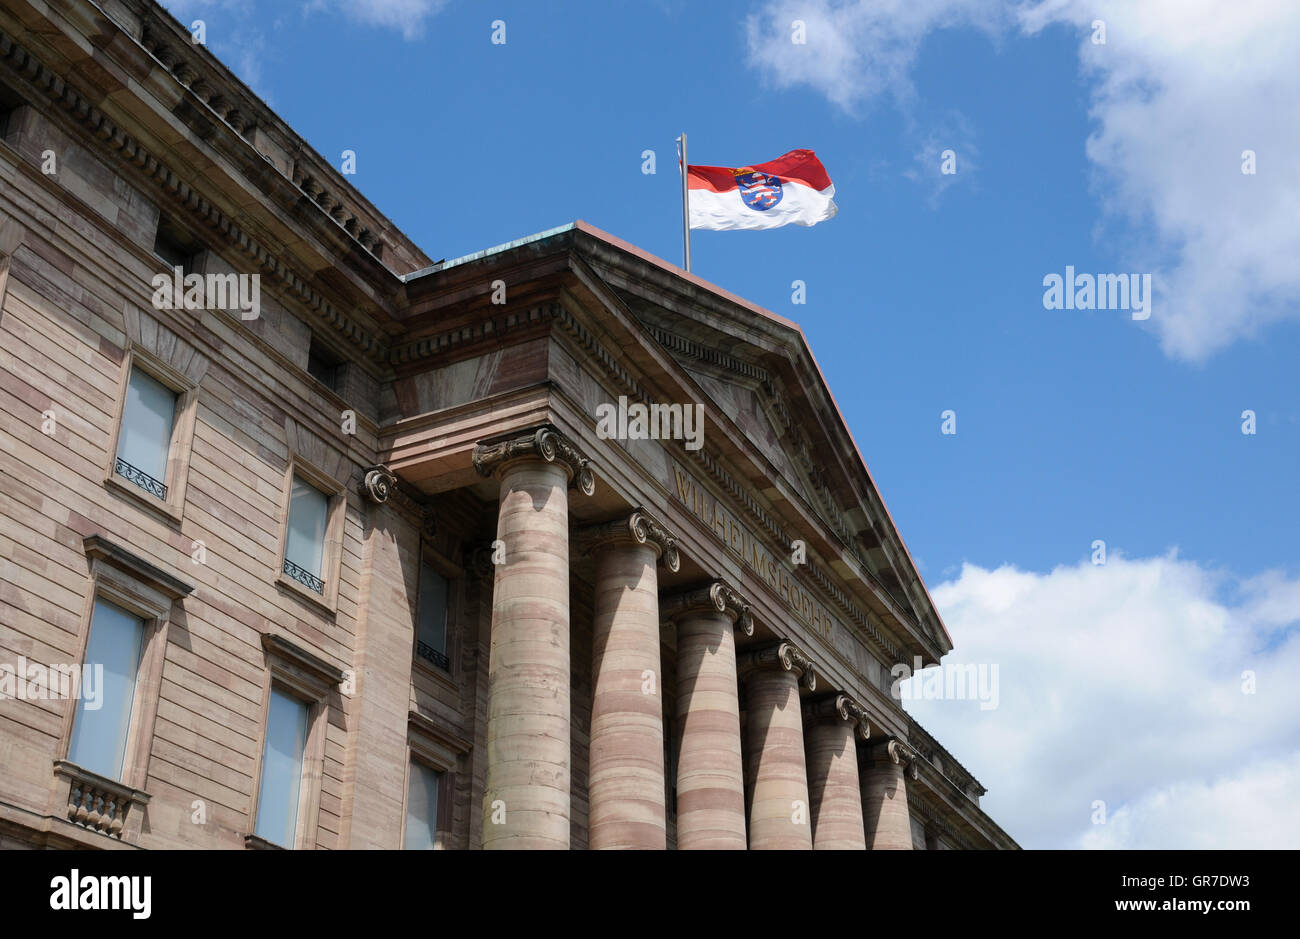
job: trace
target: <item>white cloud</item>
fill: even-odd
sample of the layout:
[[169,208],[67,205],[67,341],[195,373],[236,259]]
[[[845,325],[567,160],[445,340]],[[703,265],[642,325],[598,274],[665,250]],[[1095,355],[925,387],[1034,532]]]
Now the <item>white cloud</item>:
[[[917,139],[912,165],[901,172],[904,177],[923,187],[927,194],[927,203],[932,210],[937,209],[942,195],[955,184],[969,182],[978,171],[980,155],[973,128],[964,116],[954,111],[926,131],[923,138],[909,122],[909,135]],[[943,172],[947,152],[952,150],[952,173]]]
[[[447,4],[448,0],[306,0],[301,7],[303,14],[328,13],[341,13],[346,17],[361,23],[399,31],[405,39],[415,39],[422,35],[426,20],[437,13]],[[207,11],[223,11],[240,20],[247,20],[254,9],[253,0],[161,0],[162,4],[180,20],[185,21],[187,17]]]
[[[771,0],[760,13],[747,19],[748,43],[751,64],[760,68],[780,87],[809,84],[848,111],[882,94],[904,101],[914,94],[909,76],[922,40],[932,29],[955,26],[972,26],[991,29],[1010,22],[1005,8],[982,0],[862,0],[856,3],[839,0]],[[803,22],[806,43],[796,44],[792,23]]]
[[1296,833],[1300,831],[1300,753],[1286,758],[1258,761],[1234,772],[1231,766],[1225,768],[1225,776],[1212,783],[1196,781],[1177,783],[1150,793],[1112,815],[1106,825],[1095,826],[1081,838],[1078,847],[1094,849],[1138,849],[1155,847],[1175,849],[1260,849],[1297,847]]
[[[1300,847],[1300,757],[1300,688],[1293,678],[1300,670],[1300,582],[1275,571],[1243,581],[1171,555],[1131,561],[1112,551],[1105,567],[1085,562],[1041,574],[1004,567],[990,571],[971,565],[932,592],[957,645],[946,664],[998,664],[999,707],[982,712],[975,701],[911,701],[906,706],[989,790],[981,805],[1026,847]],[[1092,824],[1095,801],[1105,802],[1106,825]],[[1255,694],[1243,693],[1243,672],[1254,672]]]
[[[1091,89],[1092,134],[1081,145],[1097,171],[1095,192],[1112,220],[1121,223],[1111,250],[1117,270],[1155,273],[1158,294],[1150,322],[1169,356],[1196,361],[1277,321],[1300,317],[1300,167],[1300,68],[1300,5],[1290,0],[1258,0],[1247,5],[1230,0],[1010,0],[976,3],[966,0],[771,0],[749,23],[749,60],[778,86],[809,85],[850,112],[882,95],[905,102],[913,93],[909,75],[925,35],[940,28],[974,27],[993,33],[1014,27],[1029,35],[1062,23],[1078,33],[1080,63]],[[800,17],[809,23],[807,47],[790,43],[789,21]],[[1253,177],[1240,172],[1243,150],[1255,150],[1259,170]],[[1106,44],[1093,45],[1091,23],[1098,18],[1106,23]]]
[[346,15],[362,23],[399,30],[405,39],[415,39],[422,35],[426,20],[444,7],[447,0],[314,0],[313,6],[324,5],[339,9]]

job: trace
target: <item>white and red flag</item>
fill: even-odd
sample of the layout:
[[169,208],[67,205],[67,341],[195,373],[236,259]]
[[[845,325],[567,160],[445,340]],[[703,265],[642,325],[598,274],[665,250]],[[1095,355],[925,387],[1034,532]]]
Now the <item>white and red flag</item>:
[[689,228],[706,230],[762,230],[793,224],[810,226],[833,217],[837,211],[834,187],[824,167],[812,150],[794,150],[767,163],[737,168],[688,165]]

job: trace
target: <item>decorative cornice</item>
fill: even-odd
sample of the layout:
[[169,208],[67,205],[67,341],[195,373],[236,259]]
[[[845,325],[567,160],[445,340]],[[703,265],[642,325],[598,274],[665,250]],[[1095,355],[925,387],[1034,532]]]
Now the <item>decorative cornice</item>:
[[756,672],[769,669],[778,669],[795,673],[799,683],[809,691],[814,691],[816,687],[816,676],[812,660],[801,650],[791,642],[781,641],[745,651],[739,654],[737,660],[738,675],[744,679]]
[[804,705],[803,710],[805,717],[811,721],[829,719],[839,720],[853,724],[855,733],[859,740],[865,741],[870,738],[870,722],[865,708],[855,699],[849,695],[840,693],[816,699]]
[[718,579],[705,586],[662,597],[660,601],[660,616],[669,620],[693,613],[706,612],[722,613],[731,618],[735,627],[742,630],[748,637],[753,635],[754,625],[749,602],[725,581]]
[[261,636],[261,644],[266,651],[311,673],[331,687],[342,684],[346,677],[343,670],[304,649],[286,637],[265,631]]
[[676,535],[668,531],[657,518],[642,507],[638,507],[627,516],[585,528],[579,536],[588,551],[593,551],[606,544],[631,542],[640,545],[648,545],[654,549],[658,558],[672,573],[680,570],[680,556]]
[[408,723],[410,727],[429,738],[459,754],[469,753],[473,746],[472,742],[439,724],[435,719],[416,710],[408,710]]
[[490,477],[506,464],[521,459],[540,459],[546,462],[560,462],[568,469],[572,483],[588,496],[594,494],[595,480],[590,460],[581,453],[569,438],[550,425],[543,425],[537,428],[505,439],[477,444],[472,459],[474,467],[482,476]]
[[948,779],[965,797],[973,801],[987,793],[985,787],[954,756],[914,719],[909,721],[909,740],[914,749],[941,775]]
[[[145,14],[139,44],[183,87],[187,88],[210,110],[251,146],[256,147],[255,132],[259,125],[259,117],[275,119],[266,107],[237,89],[195,49],[188,36],[176,36],[174,29],[160,17]],[[378,227],[375,220],[369,219],[347,203],[346,193],[341,197],[321,183],[314,173],[320,171],[289,155],[292,165],[290,179],[318,208],[366,250],[378,258],[382,251],[381,239],[371,226]]]
[[284,262],[279,249],[266,247],[186,182],[186,174],[179,174],[147,149],[140,141],[125,132],[93,104],[87,96],[43,64],[11,36],[0,29],[0,62],[19,74],[77,124],[125,162],[134,166],[171,201],[188,213],[193,224],[214,234],[253,262],[257,273],[279,281],[285,290],[364,354],[373,359],[386,360],[387,354],[379,338],[333,305],[308,283],[308,278]]
[[488,316],[448,331],[403,342],[392,347],[388,355],[389,363],[395,366],[420,361],[484,339],[495,339],[512,330],[556,319],[562,311],[560,304],[551,302],[542,304],[523,310],[510,311],[494,317]]
[[968,840],[957,833],[955,829],[941,813],[934,810],[922,798],[915,798],[909,792],[908,805],[909,811],[921,817],[927,828],[951,843],[956,848],[962,850],[981,850]]
[[193,592],[195,585],[176,576],[150,562],[122,546],[110,541],[102,534],[96,533],[83,538],[83,550],[88,559],[102,561],[128,573],[173,600],[183,599]]

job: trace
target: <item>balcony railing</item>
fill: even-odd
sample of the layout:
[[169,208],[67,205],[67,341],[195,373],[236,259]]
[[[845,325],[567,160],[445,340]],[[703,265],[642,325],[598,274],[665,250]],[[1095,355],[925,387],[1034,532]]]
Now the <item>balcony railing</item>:
[[59,790],[58,800],[64,807],[65,818],[74,824],[122,840],[133,841],[140,831],[144,810],[151,798],[148,794],[91,772],[68,761],[61,760],[54,763],[55,783]]
[[422,641],[417,641],[417,654],[422,658],[430,662],[443,670],[449,670],[449,659],[445,654],[437,650],[432,646]]
[[313,591],[323,595],[324,581],[285,557],[283,568],[284,574]]
[[161,500],[165,501],[167,496],[167,486],[135,466],[118,457],[115,463],[114,473],[125,478],[147,492]]

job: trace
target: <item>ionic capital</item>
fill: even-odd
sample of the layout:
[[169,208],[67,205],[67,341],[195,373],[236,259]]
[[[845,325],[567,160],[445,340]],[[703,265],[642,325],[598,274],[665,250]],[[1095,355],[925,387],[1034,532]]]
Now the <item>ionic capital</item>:
[[369,500],[377,504],[385,503],[396,485],[397,477],[386,466],[380,465],[369,466],[365,471],[362,492]]
[[481,443],[476,446],[472,459],[475,469],[483,476],[490,477],[506,464],[522,459],[538,459],[548,462],[559,462],[567,468],[571,482],[585,494],[590,496],[594,493],[595,481],[590,460],[581,453],[569,438],[550,425],[542,426],[508,438]]
[[787,640],[744,651],[736,657],[739,677],[745,678],[758,671],[769,669],[778,669],[795,673],[801,684],[810,691],[814,691],[816,684],[815,672],[811,659],[795,645]]
[[857,700],[846,694],[835,694],[812,700],[803,707],[805,718],[811,721],[822,719],[840,720],[853,725],[855,734],[860,741],[867,741],[870,737],[869,720],[865,709]]
[[891,763],[904,766],[907,775],[914,780],[919,777],[919,757],[917,753],[912,747],[894,736],[868,748],[866,754],[868,760],[878,765]]
[[652,546],[660,560],[671,572],[680,570],[680,556],[675,535],[667,530],[657,519],[641,506],[627,516],[612,521],[591,526],[583,530],[580,536],[589,551],[597,550],[601,545],[627,543]]
[[661,616],[665,619],[671,619],[698,612],[712,612],[725,614],[732,620],[735,627],[744,631],[747,636],[753,636],[754,626],[749,602],[725,581],[715,580],[706,586],[661,598],[660,605]]

